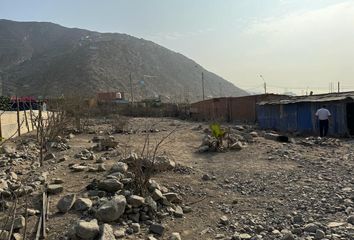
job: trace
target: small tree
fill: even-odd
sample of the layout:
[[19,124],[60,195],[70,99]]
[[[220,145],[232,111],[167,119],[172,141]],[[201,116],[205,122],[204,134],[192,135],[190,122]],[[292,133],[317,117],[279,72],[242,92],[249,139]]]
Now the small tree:
[[215,150],[218,151],[222,150],[223,148],[223,140],[226,135],[226,131],[224,131],[221,127],[219,123],[214,123],[210,125],[210,130],[211,128],[212,135],[215,139]]

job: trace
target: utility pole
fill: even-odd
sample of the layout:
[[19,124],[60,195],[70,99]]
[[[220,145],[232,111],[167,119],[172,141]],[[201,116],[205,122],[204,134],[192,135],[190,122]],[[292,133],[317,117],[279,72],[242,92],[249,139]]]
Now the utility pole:
[[132,74],[131,71],[129,75],[130,81],[130,86],[131,98],[131,102],[133,105],[134,100],[133,93],[132,78]]
[[[3,80],[1,76],[0,77],[0,96],[3,96]],[[2,73],[1,69],[0,71],[0,75]]]
[[267,89],[266,82],[264,82],[264,89],[265,95],[267,93]]
[[220,97],[222,97],[222,93],[221,82],[219,82],[219,85]]
[[267,92],[267,88],[266,83],[262,75],[259,75],[259,77],[263,80],[264,84],[263,83],[264,89],[264,94],[268,93]]
[[204,83],[204,74],[202,71],[202,92],[203,100],[205,100],[205,96]]
[[340,82],[338,82],[338,93],[340,93]]

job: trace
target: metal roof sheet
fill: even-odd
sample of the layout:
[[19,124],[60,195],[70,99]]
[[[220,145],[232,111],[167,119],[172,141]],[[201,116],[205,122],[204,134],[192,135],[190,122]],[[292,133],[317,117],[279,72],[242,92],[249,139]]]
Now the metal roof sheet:
[[328,102],[335,101],[348,100],[353,101],[354,99],[354,92],[345,92],[343,93],[334,93],[317,95],[305,96],[298,96],[292,97],[288,99],[282,100],[269,101],[265,101],[258,103],[258,105],[277,104],[288,104],[304,102]]

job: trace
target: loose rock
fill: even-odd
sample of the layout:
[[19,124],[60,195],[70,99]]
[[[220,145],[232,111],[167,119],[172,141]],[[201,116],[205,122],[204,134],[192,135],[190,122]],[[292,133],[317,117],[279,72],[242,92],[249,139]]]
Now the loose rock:
[[137,195],[133,195],[129,197],[128,199],[128,203],[131,205],[133,206],[131,207],[138,207],[142,206],[145,202],[145,199],[144,198]]
[[62,192],[63,190],[63,186],[59,184],[49,184],[47,188],[47,192],[50,194],[57,194]]
[[77,211],[84,211],[90,209],[92,206],[92,201],[90,199],[86,198],[79,198],[75,201],[74,205],[74,209]]
[[72,207],[73,206],[76,199],[76,194],[69,194],[71,195],[67,195],[60,199],[57,205],[57,210],[58,208],[59,212],[64,213],[68,212]]
[[115,236],[112,228],[111,225],[107,224],[103,224],[101,227],[100,235],[99,240],[115,240]]
[[112,193],[122,189],[123,188],[123,184],[116,179],[106,179],[104,180],[99,182],[98,184],[98,188],[107,192],[111,192]]
[[160,224],[155,223],[151,225],[150,226],[149,231],[153,233],[161,236],[164,232],[165,231],[165,227],[164,226]]
[[81,220],[79,220],[79,221],[75,227],[75,231],[76,235],[82,239],[89,240],[94,240],[99,234],[99,227],[96,219],[94,219],[88,222]]
[[116,196],[111,200],[105,203],[99,207],[96,214],[98,219],[103,222],[111,222],[116,220],[120,218],[120,216],[124,213],[126,205],[126,198],[122,195],[118,195],[120,196]]

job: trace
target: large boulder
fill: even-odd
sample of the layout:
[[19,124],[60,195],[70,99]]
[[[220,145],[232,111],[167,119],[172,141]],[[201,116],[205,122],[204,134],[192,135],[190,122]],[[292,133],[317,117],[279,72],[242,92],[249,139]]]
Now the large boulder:
[[145,202],[145,199],[142,197],[137,195],[133,195],[128,198],[128,203],[133,207],[138,207],[142,206]]
[[71,195],[67,195],[60,199],[58,203],[57,204],[57,209],[60,211],[58,212],[64,213],[68,212],[72,207],[73,206],[76,199],[76,194],[69,194]]
[[155,170],[160,172],[165,171],[171,170],[175,168],[176,164],[175,162],[166,156],[157,156],[155,159],[154,164]]
[[101,190],[105,190],[104,191],[113,193],[119,191],[117,190],[121,190],[123,188],[123,184],[116,179],[106,179],[102,181],[101,180],[98,184],[98,188]]
[[165,231],[165,227],[161,224],[153,223],[155,224],[151,224],[149,230],[150,232],[161,236],[164,232]]
[[80,239],[89,240],[94,240],[99,234],[99,226],[96,219],[94,219],[88,222],[81,220],[76,224],[75,229],[75,233]]
[[126,163],[122,162],[118,162],[114,163],[111,169],[111,172],[115,172],[126,173],[128,170],[128,165]]
[[83,211],[87,210],[91,208],[93,203],[92,202],[89,198],[79,198],[75,201],[74,205],[74,209],[77,211]]
[[99,220],[103,222],[111,222],[119,219],[124,212],[127,203],[126,199],[123,195],[120,195],[116,196],[112,199],[101,205],[97,210],[96,215]]
[[101,227],[101,231],[100,235],[99,240],[114,240],[116,239],[114,235],[114,232],[111,226],[112,225],[107,224],[103,224]]

